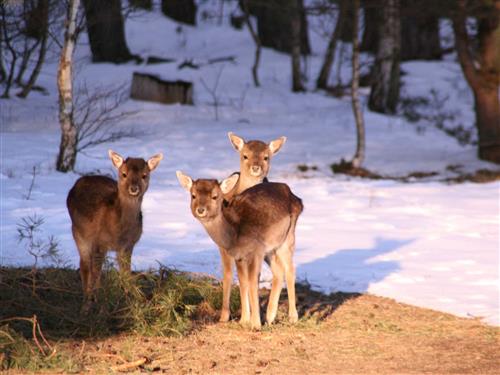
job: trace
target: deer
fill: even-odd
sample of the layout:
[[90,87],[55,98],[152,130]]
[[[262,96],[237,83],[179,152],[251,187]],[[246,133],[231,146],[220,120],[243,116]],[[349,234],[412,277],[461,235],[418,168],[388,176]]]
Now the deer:
[[264,259],[268,260],[273,276],[266,316],[266,324],[272,324],[276,317],[283,279],[286,280],[289,305],[289,321],[294,324],[298,319],[295,294],[295,267],[293,261],[293,256],[295,249],[295,231],[297,220],[304,208],[301,199],[294,195],[287,184],[270,182],[256,185],[235,196],[228,204],[223,197],[237,185],[239,175],[232,175],[220,183],[213,179],[201,179],[195,180],[178,170],[177,177],[181,186],[191,194],[190,208],[193,215],[202,225],[207,233],[219,248],[225,249],[228,256],[235,260],[238,275],[241,304],[241,314],[240,323],[256,330],[261,328],[258,286],[260,272]]
[[[235,196],[255,185],[263,182],[267,182],[267,178],[270,168],[271,158],[278,153],[286,141],[286,137],[283,136],[268,143],[258,140],[254,140],[246,141],[232,132],[228,132],[228,137],[235,150],[239,153],[240,161],[240,167],[239,178],[234,188],[223,196],[228,202]],[[227,322],[230,318],[230,299],[233,276],[233,260],[227,253],[225,249],[219,248],[222,263],[223,273],[223,292],[222,307],[219,322]]]
[[159,153],[147,160],[129,157],[125,159],[116,152],[109,149],[108,153],[113,165],[118,170],[118,181],[104,175],[91,175],[80,177],[68,193],[67,200],[67,206],[72,224],[72,232],[80,257],[80,270],[84,299],[88,303],[95,298],[95,293],[100,285],[100,279],[103,262],[108,251],[116,251],[120,272],[124,274],[130,274],[133,248],[140,238],[142,233],[142,215],[141,208],[143,197],[149,186],[150,174],[158,165],[163,158],[163,154]]

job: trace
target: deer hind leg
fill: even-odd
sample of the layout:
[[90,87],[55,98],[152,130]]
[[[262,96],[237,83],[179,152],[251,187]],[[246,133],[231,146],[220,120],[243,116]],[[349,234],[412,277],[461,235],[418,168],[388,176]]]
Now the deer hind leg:
[[259,278],[263,257],[256,255],[249,261],[249,273],[248,277],[249,283],[249,295],[251,315],[251,328],[257,330],[261,330],[260,308],[258,291],[259,289]]
[[266,315],[266,321],[268,324],[272,324],[276,317],[277,312],[278,308],[279,299],[282,288],[282,284],[284,277],[284,267],[280,259],[275,255],[277,254],[268,255],[269,263],[273,276],[271,290],[268,303]]
[[236,263],[237,270],[239,282],[240,295],[241,307],[241,313],[240,324],[245,325],[250,324],[250,310],[248,294],[249,290],[248,267],[248,260],[237,260]]
[[91,293],[90,287],[91,283],[91,268],[92,256],[91,258],[92,250],[92,244],[86,241],[76,232],[75,228],[73,228],[73,235],[80,257],[80,275],[82,284],[82,288],[85,301],[90,297]]
[[223,272],[223,282],[222,280],[223,288],[223,293],[222,308],[220,317],[219,322],[227,322],[230,317],[230,302],[231,290],[233,275],[232,269],[233,261],[232,257],[230,257],[226,250],[222,248],[219,248],[220,253],[222,262]]
[[280,261],[284,267],[285,277],[287,286],[287,290],[289,305],[289,320],[292,324],[298,321],[298,315],[296,307],[295,282],[295,267],[293,261],[293,256],[295,248],[295,239],[294,228],[291,228],[287,237],[284,244],[279,248],[276,254]]

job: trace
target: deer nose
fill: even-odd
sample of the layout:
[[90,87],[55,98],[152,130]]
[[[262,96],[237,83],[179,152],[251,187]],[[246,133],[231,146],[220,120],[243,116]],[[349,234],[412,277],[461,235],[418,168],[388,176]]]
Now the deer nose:
[[204,216],[206,213],[206,209],[203,207],[198,207],[196,210],[196,211],[199,217],[200,216]]
[[129,193],[132,195],[137,195],[139,192],[139,187],[137,185],[133,185],[129,187]]
[[258,165],[253,165],[251,168],[251,172],[254,174],[260,174],[261,172],[261,167]]

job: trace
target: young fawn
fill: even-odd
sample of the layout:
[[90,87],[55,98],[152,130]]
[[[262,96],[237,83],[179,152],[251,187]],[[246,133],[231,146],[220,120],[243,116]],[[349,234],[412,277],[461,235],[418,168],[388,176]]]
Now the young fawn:
[[85,176],[78,179],[68,195],[67,204],[72,223],[72,233],[80,255],[80,272],[85,300],[90,300],[99,285],[102,265],[108,250],[115,250],[121,272],[129,273],[131,268],[131,259],[133,248],[140,238],[142,233],[142,219],[141,206],[144,194],[149,186],[150,172],[156,168],[163,157],[161,153],[154,156],[147,161],[141,158],[129,158],[125,160],[118,154],[109,149],[109,156],[114,166],[118,171],[118,182],[106,176]]
[[266,316],[267,323],[271,324],[276,316],[283,278],[286,279],[289,304],[289,321],[296,322],[298,318],[295,302],[295,268],[293,262],[293,256],[295,245],[295,229],[297,220],[303,209],[302,201],[293,194],[286,184],[278,183],[257,184],[234,197],[228,205],[224,205],[224,195],[233,189],[239,179],[237,175],[231,176],[220,184],[216,180],[200,179],[195,181],[178,170],[177,176],[180,183],[191,195],[191,210],[194,217],[198,219],[214,242],[232,258],[236,260],[239,282],[242,310],[240,323],[250,324],[253,329],[260,329],[261,325],[258,292],[259,275],[264,257],[269,262],[273,276],[272,285]]
[[[242,138],[229,131],[228,136],[235,150],[239,152],[240,160],[240,167],[239,178],[233,189],[223,196],[228,202],[236,195],[257,184],[267,181],[267,176],[269,172],[271,159],[274,155],[278,153],[286,141],[284,136],[272,141],[268,144],[262,141],[256,140],[252,140],[247,142]],[[223,269],[223,300],[220,321],[227,322],[230,317],[230,296],[233,277],[232,268],[233,260],[227,253],[225,249],[219,247]]]

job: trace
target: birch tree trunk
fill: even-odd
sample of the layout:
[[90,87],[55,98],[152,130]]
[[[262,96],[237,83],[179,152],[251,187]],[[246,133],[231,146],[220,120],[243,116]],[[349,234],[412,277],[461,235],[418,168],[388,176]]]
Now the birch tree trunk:
[[355,118],[357,134],[357,144],[356,151],[351,163],[352,163],[353,168],[360,168],[365,158],[365,131],[364,120],[359,99],[359,57],[360,51],[358,37],[359,10],[360,4],[360,0],[353,0],[353,13],[354,13],[352,29],[353,33],[352,40],[353,53],[352,60],[352,73],[351,94],[353,114]]
[[57,171],[66,172],[73,170],[76,161],[77,149],[77,130],[73,121],[73,104],[72,81],[73,54],[76,41],[76,18],[80,0],[69,0],[67,13],[65,37],[58,68],[59,115],[59,119],[61,128],[61,135],[60,148],[56,166]]
[[399,0],[383,0],[381,12],[382,19],[381,26],[379,30],[379,41],[374,68],[372,82],[371,91],[368,105],[370,110],[382,113],[395,113],[399,98],[400,72],[400,40],[401,32],[399,8]]
[[476,54],[472,54],[472,47],[467,33],[466,24],[467,15],[466,10],[466,4],[465,0],[458,0],[458,9],[453,18],[453,25],[456,48],[460,64],[465,77],[474,94],[476,121],[476,126],[478,130],[478,154],[479,158],[500,164],[500,100],[499,96],[500,82],[500,0],[492,0],[491,4],[479,18],[477,37],[480,44]]

